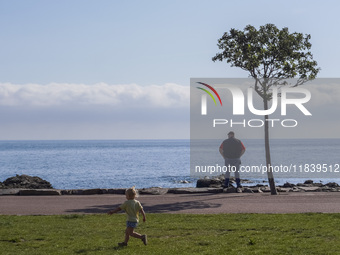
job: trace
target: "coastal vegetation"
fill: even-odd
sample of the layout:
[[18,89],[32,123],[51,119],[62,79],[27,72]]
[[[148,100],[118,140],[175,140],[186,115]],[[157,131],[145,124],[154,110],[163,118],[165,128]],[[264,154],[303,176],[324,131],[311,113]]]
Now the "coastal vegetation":
[[274,98],[278,88],[280,89],[285,86],[292,87],[296,87],[316,78],[320,70],[310,50],[312,45],[310,41],[312,35],[294,32],[290,33],[287,27],[280,29],[273,24],[267,24],[257,29],[250,25],[246,26],[243,31],[232,28],[229,32],[225,32],[222,37],[218,40],[218,46],[221,51],[212,58],[213,61],[225,61],[232,66],[240,68],[248,73],[248,75],[254,79],[254,88],[257,93],[263,100],[263,106],[265,114],[259,114],[264,115],[265,151],[268,180],[272,195],[277,195],[272,168],[269,138],[269,115],[268,111],[269,107],[269,102]]

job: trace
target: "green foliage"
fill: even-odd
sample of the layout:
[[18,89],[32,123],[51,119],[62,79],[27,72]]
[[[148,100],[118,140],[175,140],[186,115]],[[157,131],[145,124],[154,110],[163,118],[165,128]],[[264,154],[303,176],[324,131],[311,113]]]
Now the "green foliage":
[[[248,72],[250,76],[255,79],[254,89],[263,100],[264,106],[264,110],[268,110],[268,102],[272,99],[273,87],[289,85],[294,87],[301,85],[307,81],[315,79],[320,70],[310,51],[311,47],[310,38],[312,37],[308,34],[304,35],[301,33],[289,33],[288,28],[278,29],[274,24],[267,24],[257,29],[250,25],[246,26],[243,31],[232,29],[224,34],[218,41],[218,48],[223,51],[217,54],[211,59],[214,61],[221,61],[225,60],[233,66],[238,67]],[[265,140],[266,162],[267,167],[271,165],[269,140],[269,126],[268,121],[265,121],[264,130],[265,128]],[[267,171],[271,193],[273,195],[277,194],[274,181],[273,172]],[[268,115],[264,115],[265,120],[268,119]]]
[[292,86],[297,86],[311,80],[315,79],[320,70],[310,51],[312,45],[310,42],[311,36],[308,34],[304,35],[301,33],[289,33],[288,28],[278,29],[274,24],[267,24],[257,29],[249,24],[243,31],[232,29],[224,34],[218,41],[218,46],[222,51],[212,58],[213,61],[221,61],[225,60],[233,66],[238,67],[248,72],[257,82],[255,88],[258,94],[264,99],[271,100],[270,89],[272,86],[283,85],[287,85],[287,79],[298,78]]
[[0,216],[0,240],[1,254],[11,255],[32,254],[121,254],[270,254],[337,254],[340,249],[340,219],[339,214],[310,214],[229,214],[207,215],[165,214],[149,214],[147,223],[141,223],[136,231],[148,235],[149,244],[145,247],[140,240],[131,238],[128,247],[118,247],[117,243],[123,241],[125,226],[125,215],[101,215],[57,216]]

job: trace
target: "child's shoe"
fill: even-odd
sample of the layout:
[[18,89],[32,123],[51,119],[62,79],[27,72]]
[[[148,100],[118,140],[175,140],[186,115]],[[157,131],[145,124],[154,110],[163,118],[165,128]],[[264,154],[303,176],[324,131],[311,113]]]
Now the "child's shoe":
[[127,246],[127,243],[123,242],[117,244],[119,245],[117,246],[122,247]]
[[147,246],[147,235],[142,235],[142,239],[141,239],[145,246],[146,244]]

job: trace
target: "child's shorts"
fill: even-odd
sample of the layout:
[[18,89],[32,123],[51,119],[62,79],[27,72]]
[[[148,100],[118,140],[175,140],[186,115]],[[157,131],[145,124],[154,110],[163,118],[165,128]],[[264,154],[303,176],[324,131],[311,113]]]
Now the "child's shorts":
[[136,222],[127,221],[126,224],[127,228],[128,227],[136,228],[138,225],[138,223]]

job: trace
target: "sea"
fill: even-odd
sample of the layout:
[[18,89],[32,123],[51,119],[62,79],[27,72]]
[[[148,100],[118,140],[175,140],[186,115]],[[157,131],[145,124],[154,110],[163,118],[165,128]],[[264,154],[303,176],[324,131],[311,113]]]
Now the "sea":
[[[134,186],[138,188],[159,187],[169,188],[174,187],[195,187],[197,179],[206,176],[211,178],[222,173],[209,174],[203,173],[199,176],[195,176],[191,173],[194,163],[189,160],[194,157],[190,154],[192,143],[188,140],[54,140],[48,141],[44,140],[24,141],[0,141],[0,182],[10,177],[23,174],[40,177],[50,182],[54,188],[59,189],[123,188]],[[275,181],[279,186],[286,182],[298,183],[308,179],[324,183],[333,182],[340,183],[340,139],[271,139],[271,148],[272,164],[278,168],[274,172]],[[262,139],[246,139],[242,140],[246,147],[246,152],[242,158],[242,166],[248,166],[249,172],[241,172],[241,178],[246,178],[255,185],[259,183],[266,183],[267,179],[266,173],[260,172],[250,172],[251,166],[261,166],[265,165],[264,143]],[[223,159],[218,152],[218,147],[221,141],[206,141],[203,148],[209,151],[212,156],[210,160],[214,163],[223,165]],[[290,172],[283,172],[289,168]]]

